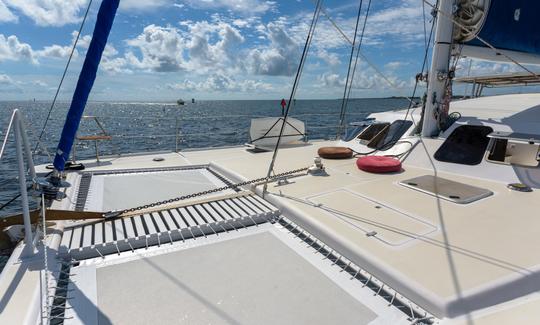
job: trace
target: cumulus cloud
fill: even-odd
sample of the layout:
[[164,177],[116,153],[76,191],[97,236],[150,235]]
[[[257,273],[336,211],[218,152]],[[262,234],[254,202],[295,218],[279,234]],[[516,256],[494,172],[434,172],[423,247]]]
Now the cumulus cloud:
[[[462,77],[470,75],[473,76],[489,75],[502,74],[507,74],[519,72],[525,72],[522,68],[512,63],[506,63],[486,61],[477,59],[467,60],[462,59],[458,63],[456,67],[456,77]],[[539,66],[533,66],[529,65],[526,67],[532,71],[539,71]]]
[[267,47],[252,49],[249,53],[248,59],[249,69],[253,74],[276,76],[289,76],[293,75],[297,66],[297,62],[299,55],[299,48],[297,44],[281,25],[274,23],[269,23],[263,31],[270,41],[270,43]]
[[14,82],[8,75],[4,74],[0,74],[0,85],[10,85],[14,84]]
[[392,61],[385,64],[384,67],[389,70],[395,70],[400,68],[408,64],[406,62],[396,61]]
[[168,84],[167,88],[174,90],[204,91],[209,92],[238,91],[245,92],[260,90],[268,90],[273,89],[271,85],[262,81],[250,80],[245,80],[237,81],[230,76],[219,74],[215,74],[200,82],[194,82],[189,80],[185,80],[180,83]]
[[130,10],[141,11],[152,10],[168,5],[172,1],[166,0],[154,0],[150,1],[132,0],[124,0],[120,1],[120,10],[124,10],[128,11]]
[[0,62],[5,61],[27,61],[33,64],[37,64],[32,48],[29,44],[20,42],[18,38],[14,35],[7,36],[7,37],[0,33]]
[[238,68],[240,45],[244,42],[244,38],[238,29],[228,23],[219,21],[215,22],[202,21],[194,23],[186,24],[187,31],[171,26],[166,27],[154,25],[146,26],[141,34],[134,38],[125,41],[129,48],[126,54],[115,63],[138,70],[161,72],[188,71],[199,73],[206,73],[210,71],[231,71]]
[[[189,68],[192,70],[206,71],[210,68],[224,70],[232,69],[236,66],[240,50],[239,46],[244,42],[244,38],[238,29],[225,22],[211,23],[204,21],[193,24],[189,28],[189,34],[191,38],[186,44],[189,58]],[[213,43],[210,39],[214,39]]]
[[3,0],[7,6],[20,12],[34,21],[38,26],[62,26],[67,24],[79,22],[81,19],[80,15],[83,7],[87,6],[87,0]]
[[403,0],[400,4],[381,10],[375,11],[369,16],[366,28],[365,40],[365,44],[378,45],[388,44],[389,40],[396,40],[400,44],[409,45],[413,45],[417,44],[424,39],[423,21],[422,8],[417,0]]
[[6,5],[3,0],[0,0],[0,23],[7,22],[16,22],[18,21],[18,17],[12,13],[12,12]]
[[[385,90],[393,88],[402,89],[410,86],[410,83],[401,79],[394,75],[387,75],[385,76],[387,80],[378,74],[366,69],[362,69],[361,71],[357,71],[352,85],[352,89],[361,90]],[[335,73],[323,73],[317,77],[318,82],[317,87],[322,88],[344,88],[346,82],[345,77]],[[388,81],[389,81],[393,84],[391,86]]]
[[134,0],[122,0],[120,3],[120,9],[126,11],[134,10],[137,11],[144,11],[153,10],[164,7],[170,7],[183,8],[187,5],[196,9],[210,9],[214,10],[223,9],[243,14],[244,15],[250,15],[263,13],[275,7],[276,3],[273,1],[249,0],[185,0],[180,3],[178,1],[170,0],[154,0],[150,1]]
[[248,14],[263,13],[275,7],[276,3],[273,1],[247,0],[206,0],[202,1],[198,0],[185,0],[184,2],[191,6],[191,7],[205,9],[225,9],[241,13]]
[[[67,45],[61,45],[55,44],[46,46],[41,50],[35,52],[37,56],[45,58],[67,58],[70,54],[73,48],[73,46],[77,38],[78,31],[73,31],[71,34],[72,37],[71,42]],[[76,48],[74,52],[74,57],[78,57],[80,55],[79,50],[87,50],[91,41],[92,37],[89,35],[81,35],[78,40]],[[107,43],[102,56],[109,57],[114,56],[118,54],[118,52],[111,43]]]
[[145,27],[142,34],[133,39],[127,40],[127,44],[131,47],[137,49],[141,55],[140,59],[132,52],[128,52],[126,56],[126,62],[136,68],[143,70],[161,72],[179,71],[183,69],[183,59],[182,55],[184,50],[183,40],[177,29],[172,27],[163,27],[152,24]]
[[15,81],[9,76],[5,74],[0,74],[0,93],[21,93],[22,89],[19,84]]

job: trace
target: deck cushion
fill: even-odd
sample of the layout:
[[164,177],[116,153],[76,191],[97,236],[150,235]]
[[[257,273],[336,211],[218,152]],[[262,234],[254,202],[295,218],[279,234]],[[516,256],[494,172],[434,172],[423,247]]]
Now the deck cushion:
[[352,157],[354,152],[350,149],[346,147],[322,147],[318,149],[318,154],[321,158],[332,159],[348,159]]
[[358,159],[356,163],[359,169],[367,172],[376,173],[385,173],[396,172],[401,171],[402,168],[400,160],[394,158],[382,156],[365,156]]

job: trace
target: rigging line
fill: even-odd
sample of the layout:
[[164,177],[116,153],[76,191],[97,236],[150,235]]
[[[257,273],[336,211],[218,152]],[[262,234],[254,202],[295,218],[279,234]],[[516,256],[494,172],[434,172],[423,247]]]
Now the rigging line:
[[283,119],[279,135],[277,139],[273,154],[272,159],[270,163],[264,184],[263,191],[263,198],[267,188],[269,179],[274,167],[275,161],[276,160],[284,130],[287,123],[288,116],[290,111],[291,103],[294,99],[294,98],[302,72],[306,58],[312,40],[316,25],[320,15],[320,11],[322,4],[322,0],[317,0],[315,11],[313,16],[311,24],[304,47],[301,58],[293,84],[291,93]]
[[[356,47],[356,43],[357,35],[361,14],[363,4],[363,0],[360,0],[357,17],[354,32],[353,41],[351,47],[348,69],[346,79],[346,83],[344,87],[343,97],[341,106],[338,129],[337,132],[336,139],[340,139],[339,138],[342,132],[342,128],[344,116],[344,112],[346,104],[347,91],[349,83],[349,81],[352,85],[352,77],[350,82],[349,78],[352,72],[351,71],[354,53]],[[367,15],[366,18],[367,21]],[[365,23],[364,26],[365,28]]]
[[[342,132],[344,122],[346,114],[347,107],[351,92],[357,66],[360,52],[365,32],[371,6],[371,0],[369,0],[366,12],[362,30],[358,46],[357,54],[355,60],[354,66],[352,72],[351,81],[348,88],[347,93],[345,104],[343,108],[342,113],[340,117],[340,133]],[[340,134],[337,135],[339,139]]]
[[[423,75],[425,70],[427,70],[428,60],[429,51],[431,42],[433,35],[436,22],[433,18],[431,25],[430,34],[429,32],[429,37],[426,44],[423,60],[423,62],[420,74]],[[406,120],[410,112],[411,118],[411,120],[417,129],[418,125],[415,121],[413,115],[410,111],[412,109],[413,103],[414,102],[410,101],[405,116],[404,120]],[[412,98],[416,97],[416,92],[418,88],[419,80],[417,77],[416,80],[413,90],[412,94]],[[426,86],[428,86],[428,81],[426,81]],[[437,4],[438,2],[440,0],[437,0]],[[422,111],[423,113],[423,108]]]
[[[493,46],[478,35],[473,36],[486,46],[493,50],[497,55],[501,55],[521,68],[533,76],[538,78],[538,75],[530,70],[520,63],[508,55],[500,51]],[[426,0],[421,0],[433,9],[439,14],[441,14],[448,19],[451,20],[454,24],[468,32],[472,33],[474,31],[466,27],[460,23],[456,21],[453,17],[441,11],[435,6]]]
[[53,99],[43,126],[39,136],[35,147],[33,151],[33,155],[36,153],[40,143],[45,131],[46,127],[51,115],[52,111],[54,108],[60,90],[63,83],[73,56],[81,34],[85,23],[93,0],[89,0],[89,2],[79,29],[75,40],[73,45],[60,81]]
[[421,0],[422,4],[422,8],[423,22],[424,36],[425,48],[427,48],[429,46],[427,38],[426,20],[425,9],[425,5],[423,1]]
[[[359,54],[366,63],[384,80],[393,88],[396,89],[400,89],[395,83],[390,80],[378,69],[376,65],[361,52]],[[334,27],[346,41],[350,44],[352,44],[352,42],[349,38],[331,17],[323,8],[321,8],[321,12],[330,22]],[[415,103],[412,99],[406,96],[401,96],[399,97],[407,99],[410,102]]]

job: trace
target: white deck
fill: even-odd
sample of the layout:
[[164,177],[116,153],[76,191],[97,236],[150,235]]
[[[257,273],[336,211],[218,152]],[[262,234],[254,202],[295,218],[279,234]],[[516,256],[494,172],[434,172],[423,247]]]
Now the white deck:
[[[415,148],[403,159],[403,172],[389,175],[375,175],[358,170],[353,159],[336,161],[324,160],[328,176],[304,176],[291,179],[291,184],[279,186],[271,183],[266,199],[279,208],[284,215],[332,248],[435,316],[457,323],[472,320],[487,324],[504,324],[506,320],[521,317],[531,323],[540,322],[540,297],[540,255],[533,252],[540,244],[540,220],[536,211],[540,211],[540,169],[495,164],[484,161],[478,166],[465,166],[435,161],[432,156],[453,128],[461,124],[486,124],[500,131],[539,132],[540,120],[536,103],[540,103],[540,95],[502,96],[453,103],[451,111],[459,110],[464,117],[439,139],[410,139]],[[99,165],[88,162],[86,171],[121,170],[133,168],[154,168],[209,164],[212,169],[233,181],[241,181],[265,176],[272,153],[249,153],[243,146],[221,149],[154,154],[106,159]],[[469,204],[457,204],[399,185],[400,181],[423,175],[434,175],[493,191],[494,195]],[[310,166],[319,147],[335,144],[331,142],[313,142],[305,146],[280,150],[276,164],[275,173]],[[530,193],[510,191],[505,185],[512,182],[526,182],[536,190]],[[391,120],[403,116],[400,112],[373,114],[379,118]],[[166,159],[162,163],[151,160],[157,155]],[[68,191],[68,197],[73,198],[76,187]],[[77,185],[77,177],[74,173],[69,179]],[[69,207],[68,202],[61,202],[58,207]],[[508,108],[492,110],[495,105]]]

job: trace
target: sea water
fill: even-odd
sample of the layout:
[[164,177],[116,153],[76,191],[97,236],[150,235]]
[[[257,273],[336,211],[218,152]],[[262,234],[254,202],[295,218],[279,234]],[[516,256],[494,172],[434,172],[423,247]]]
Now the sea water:
[[[111,141],[102,141],[99,146],[100,155],[153,151],[169,151],[245,144],[249,140],[248,133],[251,119],[259,117],[280,116],[282,112],[279,100],[198,101],[180,106],[174,103],[108,102],[88,102],[78,135],[96,135],[104,132],[113,137]],[[305,122],[308,139],[333,139],[336,135],[342,100],[297,100],[292,105],[290,115]],[[0,140],[4,138],[12,109],[20,109],[23,114],[32,148],[34,150],[50,108],[51,102],[16,101],[4,102],[0,101]],[[52,111],[34,158],[37,164],[50,163],[58,141],[69,105],[69,102],[57,102]],[[406,99],[389,98],[387,99],[351,99],[347,105],[347,123],[360,121],[371,113],[406,108],[408,104]],[[17,168],[13,138],[11,133],[6,152],[0,163],[0,206],[18,193]],[[75,147],[77,159],[95,158],[94,142],[78,142]],[[20,211],[20,203],[18,200],[0,211],[1,216]]]

